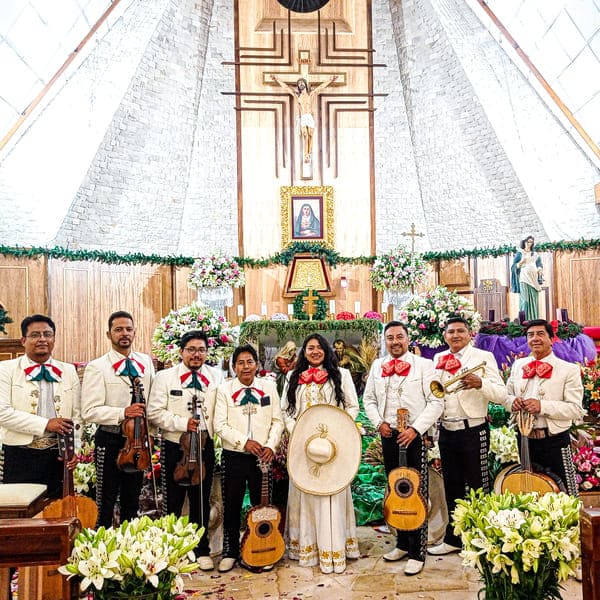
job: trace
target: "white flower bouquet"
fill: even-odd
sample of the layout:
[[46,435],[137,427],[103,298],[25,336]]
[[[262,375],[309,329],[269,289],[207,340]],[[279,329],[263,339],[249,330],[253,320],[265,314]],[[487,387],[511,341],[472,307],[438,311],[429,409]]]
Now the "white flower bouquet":
[[171,600],[175,593],[183,591],[182,575],[197,570],[194,553],[203,531],[197,531],[197,524],[189,523],[187,517],[178,518],[172,514],[156,520],[144,517],[125,522],[118,529],[101,527],[96,531],[85,528],[77,537],[67,565],[58,568],[63,575],[82,577],[81,590],[93,590],[95,600],[131,599],[144,594],[154,593],[156,600]]
[[504,425],[500,427],[490,429],[490,453],[494,455],[495,459],[499,464],[512,463],[519,463],[520,459],[517,441],[517,435],[514,428]]
[[396,248],[388,253],[377,257],[370,271],[370,279],[374,289],[379,290],[408,290],[422,282],[426,279],[427,273],[427,269],[426,264],[421,254],[412,252],[412,253],[402,246]]
[[215,288],[227,286],[236,287],[241,287],[245,285],[245,277],[243,269],[235,259],[229,256],[216,253],[215,254],[198,258],[194,261],[192,269],[188,277],[188,286],[195,288]]
[[463,317],[468,322],[473,333],[477,332],[481,323],[481,316],[470,301],[454,292],[449,290],[442,286],[438,286],[433,291],[423,293],[413,297],[400,308],[399,319],[407,325],[411,341],[420,345],[435,348],[442,346],[445,342],[443,336],[442,331],[450,317]]
[[464,565],[475,567],[479,570],[484,586],[486,600],[544,600],[561,598],[559,583],[575,573],[580,558],[579,499],[563,493],[549,493],[539,496],[535,493],[525,494],[484,494],[481,490],[471,491],[467,499],[459,499],[453,515],[454,532],[462,538],[463,550],[461,554]]
[[171,310],[167,316],[162,319],[153,334],[153,353],[160,361],[176,363],[180,361],[179,350],[179,341],[184,333],[191,330],[200,330],[206,333],[208,340],[208,348],[207,359],[210,363],[217,364],[221,359],[230,357],[235,347],[235,336],[230,324],[223,316],[219,315],[212,309],[198,302],[194,302],[177,310]]

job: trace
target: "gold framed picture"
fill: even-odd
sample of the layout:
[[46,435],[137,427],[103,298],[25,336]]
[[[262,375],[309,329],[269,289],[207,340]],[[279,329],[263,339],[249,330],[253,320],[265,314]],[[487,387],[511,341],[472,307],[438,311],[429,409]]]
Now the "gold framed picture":
[[282,244],[283,248],[294,242],[303,241],[322,242],[333,249],[334,245],[333,200],[333,186],[282,186],[280,189],[281,205]]

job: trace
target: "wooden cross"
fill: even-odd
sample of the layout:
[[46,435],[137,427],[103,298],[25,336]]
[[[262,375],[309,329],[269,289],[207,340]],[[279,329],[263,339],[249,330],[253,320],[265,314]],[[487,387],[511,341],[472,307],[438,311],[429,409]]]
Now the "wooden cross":
[[418,237],[424,237],[424,233],[417,233],[416,231],[415,224],[411,222],[411,228],[410,232],[402,232],[401,235],[411,237],[411,253],[414,253],[415,247],[415,238]]
[[264,71],[262,75],[264,85],[277,85],[270,76],[275,75],[285,83],[293,85],[297,83],[298,79],[302,78],[309,82],[311,86],[317,85],[329,79],[334,75],[338,75],[334,85],[346,85],[346,74],[338,72],[313,72],[309,71],[311,62],[310,55],[310,50],[304,50],[300,49],[298,52],[298,61],[299,69],[295,72],[278,72]]
[[305,297],[303,302],[306,306],[306,311],[309,316],[309,320],[312,320],[313,316],[316,311],[315,305],[317,300],[318,300],[318,296],[314,295],[313,290],[309,288],[306,296]]

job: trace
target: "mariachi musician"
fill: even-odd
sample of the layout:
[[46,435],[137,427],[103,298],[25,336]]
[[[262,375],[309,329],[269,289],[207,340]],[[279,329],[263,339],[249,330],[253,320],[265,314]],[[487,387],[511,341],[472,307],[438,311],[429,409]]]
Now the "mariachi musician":
[[82,416],[84,421],[99,424],[95,437],[95,463],[97,476],[96,499],[98,510],[98,526],[112,527],[116,500],[120,496],[120,521],[130,520],[138,516],[139,498],[143,481],[143,472],[124,472],[117,467],[117,458],[126,441],[121,430],[121,425],[126,418],[145,418],[145,404],[138,402],[132,404],[134,383],[139,380],[145,393],[149,393],[154,372],[150,356],[131,350],[136,333],[133,318],[127,311],[117,311],[110,315],[106,334],[111,343],[111,350],[106,354],[90,362],[84,372],[82,391]]
[[577,496],[577,488],[570,444],[569,429],[572,423],[583,416],[582,404],[583,390],[579,366],[560,359],[552,352],[554,333],[551,326],[545,319],[530,320],[525,328],[527,342],[531,352],[530,356],[516,360],[511,369],[511,374],[507,384],[508,395],[505,405],[508,410],[525,412],[534,415],[533,427],[528,435],[529,452],[532,462],[549,471],[560,479],[569,494]]
[[[399,466],[399,446],[407,447],[407,466],[415,469],[420,475],[420,487],[418,491],[426,507],[428,499],[428,475],[426,449],[422,437],[441,415],[444,402],[431,394],[430,387],[434,374],[433,365],[431,361],[408,352],[409,336],[406,325],[397,321],[390,321],[384,328],[384,338],[388,355],[374,361],[367,380],[363,400],[366,414],[381,435],[382,449],[386,475]],[[408,557],[404,573],[408,575],[417,575],[423,568],[426,556],[427,534],[427,519],[414,531],[396,530],[397,537],[395,548],[383,555],[385,561],[396,561]],[[403,408],[408,409],[408,427],[400,433],[397,428],[397,410]]]
[[[210,507],[209,501],[215,461],[212,420],[216,387],[223,381],[222,372],[205,364],[208,348],[208,338],[205,332],[195,330],[184,333],[179,342],[181,362],[177,365],[159,372],[154,379],[147,409],[149,422],[161,430],[161,479],[163,502],[163,513],[181,514],[186,495],[189,500],[190,521],[204,528],[204,533],[195,551],[200,570],[212,570],[214,566],[210,553],[208,530]],[[175,478],[177,466],[184,461],[201,470],[199,484],[191,484],[191,479],[178,483]],[[183,455],[190,450],[189,445],[179,444],[185,431],[196,436],[199,452],[193,457]],[[200,464],[196,463],[200,453]]]
[[[488,469],[489,440],[488,403],[503,404],[506,398],[506,388],[499,373],[495,359],[492,353],[476,348],[471,343],[471,332],[468,322],[463,317],[452,317],[446,321],[443,336],[450,349],[434,356],[435,377],[442,388],[446,388],[444,394],[444,408],[440,424],[439,445],[447,506],[449,516],[454,511],[457,499],[465,496],[465,490],[482,488],[485,493],[489,492],[491,487]],[[447,526],[443,542],[428,549],[431,555],[442,555],[461,550],[461,539],[454,534],[451,522]],[[455,384],[448,385],[455,379]]]

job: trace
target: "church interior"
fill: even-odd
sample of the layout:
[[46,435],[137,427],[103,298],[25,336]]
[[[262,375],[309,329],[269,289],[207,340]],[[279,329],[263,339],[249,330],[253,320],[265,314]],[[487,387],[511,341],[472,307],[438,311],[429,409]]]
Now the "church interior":
[[[568,330],[586,347],[572,362],[593,361],[600,345],[600,0],[54,0],[12,0],[0,3],[0,317],[0,361],[23,355],[20,323],[28,314],[50,315],[56,324],[55,357],[80,367],[107,351],[106,321],[115,310],[130,311],[136,326],[135,349],[153,356],[157,369],[169,360],[157,352],[157,328],[167,316],[202,299],[224,318],[237,340],[257,342],[265,370],[272,368],[278,348],[312,327],[358,350],[363,337],[382,350],[381,326],[371,324],[372,313],[383,322],[403,318],[403,304],[440,288],[472,305],[486,334],[522,324],[527,319],[514,278],[515,257],[531,237],[540,263],[534,314]],[[459,556],[429,557],[424,572],[409,581],[397,566],[379,560],[392,538],[367,524],[359,528],[361,557],[341,575],[325,575],[284,560],[270,572],[197,573],[186,581],[187,597],[222,598],[476,598],[479,585],[477,570],[462,566]],[[199,257],[231,256],[243,275],[217,299],[210,285],[192,285]],[[372,270],[378,259],[397,253],[422,261],[423,275],[402,285],[376,284]],[[600,597],[600,564],[597,573],[564,581],[562,598]],[[596,596],[586,595],[596,576]]]

